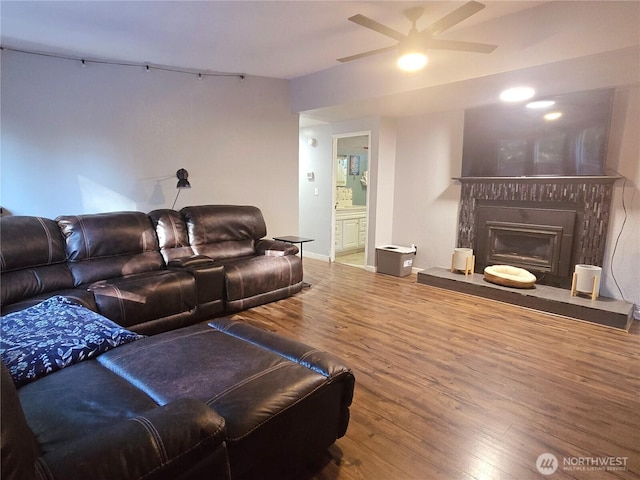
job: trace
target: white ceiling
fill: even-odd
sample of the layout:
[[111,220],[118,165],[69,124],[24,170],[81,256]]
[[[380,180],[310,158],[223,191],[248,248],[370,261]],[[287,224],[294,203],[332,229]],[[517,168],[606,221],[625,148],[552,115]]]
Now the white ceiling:
[[[62,52],[76,56],[143,62],[197,69],[290,79],[338,66],[337,58],[395,44],[394,40],[349,22],[348,18],[357,13],[362,13],[401,32],[408,32],[410,24],[403,14],[404,10],[414,5],[425,5],[425,13],[418,24],[419,30],[465,3],[461,1],[432,2],[382,1],[68,1],[1,1],[2,45],[34,48],[46,51]],[[524,9],[544,2],[518,1],[514,2],[489,2],[489,6],[463,23],[468,26]]]
[[[2,46],[90,59],[124,61],[177,67],[196,71],[238,73],[292,80],[293,89],[314,88],[315,80],[328,84],[343,78],[359,78],[360,85],[346,85],[339,101],[331,103],[336,94],[318,92],[317,102],[303,102],[299,111],[337,108],[355,102],[361,110],[365,101],[377,108],[363,110],[384,114],[385,105],[396,105],[389,98],[399,96],[404,104],[412,104],[406,93],[414,91],[424,96],[424,89],[485,77],[512,69],[501,63],[508,61],[519,68],[559,61],[640,44],[639,11],[639,1],[613,2],[574,1],[570,2],[512,1],[485,1],[486,8],[443,34],[442,38],[498,44],[498,49],[490,55],[459,53],[449,56],[435,51],[425,73],[417,79],[397,78],[393,54],[385,54],[341,65],[336,58],[393,45],[394,40],[349,22],[347,18],[359,12],[404,33],[411,27],[402,12],[412,6],[423,5],[426,11],[417,26],[421,29],[465,3],[461,1],[274,1],[12,1],[0,0],[0,36]],[[626,4],[625,17],[630,10],[635,17],[625,21],[626,26],[608,25],[601,11],[591,7],[597,4],[610,6]],[[594,10],[592,15],[567,15],[567,7],[575,11]],[[586,24],[580,28],[570,26],[575,17]],[[616,41],[602,41],[601,35],[614,36]],[[594,22],[604,22],[601,28],[593,28]],[[635,34],[629,34],[629,24],[635,27]],[[341,110],[341,118],[350,115]],[[612,17],[612,22],[619,23],[619,18]]]

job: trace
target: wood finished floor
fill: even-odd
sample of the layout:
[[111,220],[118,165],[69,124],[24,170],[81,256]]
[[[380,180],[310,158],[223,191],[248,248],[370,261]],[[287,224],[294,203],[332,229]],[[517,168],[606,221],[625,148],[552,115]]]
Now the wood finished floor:
[[[304,259],[305,279],[314,285],[293,297],[245,311],[235,317],[336,354],[353,369],[357,381],[348,433],[336,442],[300,479],[442,480],[457,479],[491,480],[640,478],[640,322],[635,321],[629,333],[415,283],[415,275],[399,278],[373,273],[358,268]],[[566,470],[563,461],[581,461],[578,457],[629,457],[623,470]],[[536,468],[536,458],[546,452],[553,453],[561,463],[556,473],[543,477]]]

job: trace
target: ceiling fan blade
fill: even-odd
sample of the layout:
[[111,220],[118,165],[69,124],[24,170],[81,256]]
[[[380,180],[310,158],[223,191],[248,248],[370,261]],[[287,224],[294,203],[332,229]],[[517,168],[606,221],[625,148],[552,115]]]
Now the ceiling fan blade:
[[429,35],[435,35],[445,31],[485,8],[485,5],[473,0],[472,0],[433,23],[425,29],[420,32],[421,34],[425,33]]
[[407,37],[405,35],[370,18],[360,14],[358,14],[349,18],[348,20],[361,26],[368,28],[384,35],[395,39],[399,41],[403,40]]
[[397,45],[393,45],[395,46],[386,47],[374,50],[369,51],[354,55],[337,59],[337,61],[343,63],[374,55],[397,49]]
[[431,49],[454,50],[481,53],[492,53],[497,47],[497,45],[485,44],[481,43],[460,41],[432,39],[427,42],[427,48]]

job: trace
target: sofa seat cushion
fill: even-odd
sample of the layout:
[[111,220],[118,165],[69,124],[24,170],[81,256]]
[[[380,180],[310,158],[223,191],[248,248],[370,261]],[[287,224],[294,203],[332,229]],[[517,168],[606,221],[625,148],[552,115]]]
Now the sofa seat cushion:
[[[184,398],[160,407],[141,390],[94,361],[88,360],[19,388],[18,394],[31,431],[38,444],[38,468],[47,472],[45,478],[106,480],[117,479],[131,479],[166,480],[211,478],[223,480],[229,478],[225,439],[224,419],[200,401]],[[24,470],[11,478],[17,480],[27,479]],[[3,388],[2,411],[4,416],[5,401]]]
[[[146,338],[132,348],[122,347],[99,357],[98,362],[137,386],[161,406],[181,397],[191,397],[203,401],[225,418],[228,437],[227,441],[233,478],[285,478],[325,449],[344,433],[349,418],[348,409],[353,394],[353,377],[350,371],[331,356],[302,344],[223,318],[206,325],[202,324]],[[169,362],[168,357],[181,360]]]
[[275,256],[253,256],[230,260],[224,262],[226,279],[226,295],[229,302],[245,299],[284,288],[301,283],[303,274],[301,261],[300,257],[293,255]]
[[251,239],[244,239],[240,240],[223,241],[201,245],[195,245],[191,247],[195,254],[206,256],[217,261],[240,258],[256,254],[255,253],[255,240]]
[[140,339],[140,336],[123,328],[100,315],[60,296],[55,296],[37,305],[1,317],[0,353],[16,384],[20,386],[75,363],[95,357],[113,348]]
[[186,271],[174,270],[161,270],[130,275],[96,282],[87,287],[94,294],[98,312],[125,327],[131,327],[153,320],[193,311],[197,304],[197,298],[195,278]]
[[[280,409],[295,401],[326,381],[327,375],[290,360],[284,356],[239,339],[206,325],[201,324],[150,337],[143,343],[136,344],[135,348],[123,349],[98,359],[99,363],[131,383],[136,385],[158,404],[163,405],[185,396],[198,398],[208,404],[223,407],[218,411],[227,419],[227,430],[230,437],[239,438],[257,427]],[[168,362],[167,358],[180,359],[174,362]]]
[[55,450],[77,438],[86,437],[103,428],[120,421],[157,407],[156,403],[136,387],[93,360],[79,363],[20,387],[18,391],[23,409],[43,454]]

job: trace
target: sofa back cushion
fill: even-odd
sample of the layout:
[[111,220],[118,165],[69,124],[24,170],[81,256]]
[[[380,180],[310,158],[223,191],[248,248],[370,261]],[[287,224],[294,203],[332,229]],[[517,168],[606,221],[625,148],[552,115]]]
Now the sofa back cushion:
[[183,218],[180,212],[170,209],[157,209],[148,214],[155,228],[161,253],[166,263],[174,259],[189,257],[194,255],[192,248],[189,245],[189,241],[187,227]]
[[255,255],[255,242],[267,235],[266,226],[262,213],[256,206],[214,205],[185,207],[181,211],[187,226],[189,241],[194,254],[207,256],[217,260]]
[[146,214],[139,212],[114,212],[112,213],[92,214],[72,216],[61,216],[56,219],[65,239],[68,263],[76,286],[100,280],[124,276],[130,274],[159,270],[164,267],[153,225]]
[[73,279],[66,262],[65,243],[57,224],[53,220],[32,216],[5,216],[0,218],[0,257],[1,279],[0,283],[1,297],[1,302],[3,306],[44,293],[73,287]]

